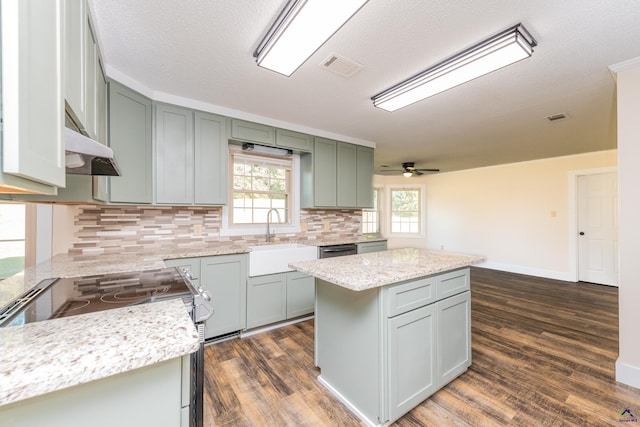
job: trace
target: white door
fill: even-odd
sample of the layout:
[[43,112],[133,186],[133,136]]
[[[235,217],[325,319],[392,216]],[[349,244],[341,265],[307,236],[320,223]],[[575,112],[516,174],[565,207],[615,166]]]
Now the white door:
[[578,272],[580,281],[617,286],[618,265],[617,210],[617,176],[616,172],[578,176]]

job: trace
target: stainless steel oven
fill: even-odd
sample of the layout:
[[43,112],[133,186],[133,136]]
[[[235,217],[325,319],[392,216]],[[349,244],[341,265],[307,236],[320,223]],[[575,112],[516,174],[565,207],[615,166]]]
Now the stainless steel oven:
[[210,298],[202,288],[196,289],[182,271],[174,267],[134,272],[98,275],[70,278],[46,279],[0,310],[0,327],[26,324],[35,322],[116,308],[142,304],[181,297],[198,331],[200,339],[199,350],[190,355],[190,397],[189,401],[190,427],[202,427],[203,413],[204,341],[204,322],[214,313]]

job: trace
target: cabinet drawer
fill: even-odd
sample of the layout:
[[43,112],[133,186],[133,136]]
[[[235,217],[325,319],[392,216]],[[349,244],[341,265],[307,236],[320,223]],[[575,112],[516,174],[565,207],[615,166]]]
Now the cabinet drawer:
[[436,296],[438,300],[452,296],[470,289],[470,272],[469,268],[465,268],[447,273],[437,276],[438,279]]
[[388,317],[392,317],[426,305],[436,301],[436,278],[425,278],[390,287],[387,291],[386,300],[386,311]]

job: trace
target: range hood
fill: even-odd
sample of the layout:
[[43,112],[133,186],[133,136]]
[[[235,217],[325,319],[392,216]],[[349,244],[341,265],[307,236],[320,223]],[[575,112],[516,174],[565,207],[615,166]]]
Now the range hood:
[[65,129],[66,174],[89,175],[98,175],[119,176],[120,172],[113,156],[113,152],[110,148],[67,127]]

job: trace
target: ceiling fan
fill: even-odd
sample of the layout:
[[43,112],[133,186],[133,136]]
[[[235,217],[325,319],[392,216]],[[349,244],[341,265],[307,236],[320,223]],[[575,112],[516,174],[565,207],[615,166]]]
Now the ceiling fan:
[[402,172],[405,177],[407,177],[423,175],[424,172],[439,172],[439,169],[421,169],[415,168],[415,162],[403,162],[402,165],[402,170],[398,170],[386,169],[382,171],[383,173],[390,172]]

